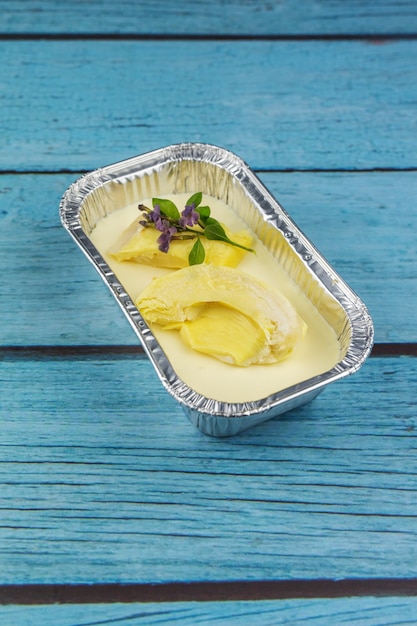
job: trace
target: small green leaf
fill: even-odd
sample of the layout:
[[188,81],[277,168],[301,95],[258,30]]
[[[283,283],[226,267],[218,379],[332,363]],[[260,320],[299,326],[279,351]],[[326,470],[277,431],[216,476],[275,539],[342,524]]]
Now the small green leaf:
[[161,213],[162,213],[169,219],[174,221],[178,221],[180,217],[180,214],[176,206],[172,201],[167,199],[153,198],[152,200],[153,208],[155,205],[159,205]]
[[196,208],[196,211],[200,214],[200,218],[203,224],[206,224],[208,219],[210,216],[210,210],[209,206],[204,206]]
[[216,240],[220,240],[224,241],[229,242],[229,240],[224,229],[218,221],[211,218],[208,222],[205,228],[205,232],[204,233],[207,239]]
[[218,240],[223,241],[233,246],[238,247],[247,251],[254,252],[254,250],[232,241],[228,237],[224,229],[218,221],[210,218],[209,223],[205,226],[204,234],[208,240]]
[[195,265],[203,263],[205,258],[205,251],[204,247],[199,238],[197,238],[189,254],[188,261],[189,259],[189,265]]
[[186,203],[186,205],[191,205],[193,204],[195,209],[201,204],[202,198],[202,192],[197,192],[190,197]]

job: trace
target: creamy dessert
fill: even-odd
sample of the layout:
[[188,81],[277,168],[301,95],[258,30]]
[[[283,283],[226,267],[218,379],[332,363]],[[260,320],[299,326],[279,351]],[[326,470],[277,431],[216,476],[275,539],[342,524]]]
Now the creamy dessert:
[[[328,370],[340,359],[340,346],[334,331],[320,315],[317,310],[258,239],[247,232],[247,226],[225,203],[215,198],[205,196],[204,201],[211,209],[212,215],[221,222],[228,236],[244,242],[243,246],[254,248],[255,255],[221,241],[205,241],[206,253],[205,264],[188,267],[187,261],[193,241],[172,241],[169,252],[172,258],[166,257],[164,252],[157,253],[159,267],[155,267],[155,229],[146,229],[146,236],[152,232],[153,241],[135,241],[140,233],[136,224],[139,219],[137,204],[118,209],[99,221],[89,237],[150,324],[155,335],[177,374],[188,386],[207,397],[226,402],[242,402],[255,401]],[[160,323],[162,319],[153,314],[160,304],[160,294],[166,292],[164,285],[171,285],[171,305],[180,309],[192,305],[193,312],[199,311],[193,319]],[[278,290],[280,294],[274,308],[281,320],[284,313],[292,320],[284,335],[271,341],[271,321],[275,316],[266,314],[268,298]],[[224,264],[238,269],[226,270],[227,280],[223,288],[227,298],[209,297],[208,291],[218,295],[220,275],[225,278]],[[163,197],[173,199],[178,206],[186,204],[189,193]],[[198,287],[190,287],[190,276],[197,274]],[[209,251],[213,243],[214,248],[221,246],[223,253]],[[245,277],[242,284],[236,285],[236,276]],[[183,249],[175,251],[174,243],[181,244]],[[253,284],[257,287],[257,298],[253,297]],[[151,199],[140,200],[144,205],[151,204]],[[158,281],[162,283],[162,290],[158,288]],[[259,291],[264,299],[258,300]],[[237,300],[243,304],[235,307]]]

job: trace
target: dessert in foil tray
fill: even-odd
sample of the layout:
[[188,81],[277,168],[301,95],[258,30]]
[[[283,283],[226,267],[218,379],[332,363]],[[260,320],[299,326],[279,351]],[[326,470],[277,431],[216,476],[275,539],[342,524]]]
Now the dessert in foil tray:
[[133,327],[165,388],[181,405],[192,422],[202,431],[213,436],[228,436],[308,402],[333,381],[356,371],[367,358],[373,343],[373,324],[365,305],[320,254],[242,159],[228,151],[208,144],[188,143],[171,146],[96,170],[76,181],[64,195],[60,205],[61,221],[106,282]]

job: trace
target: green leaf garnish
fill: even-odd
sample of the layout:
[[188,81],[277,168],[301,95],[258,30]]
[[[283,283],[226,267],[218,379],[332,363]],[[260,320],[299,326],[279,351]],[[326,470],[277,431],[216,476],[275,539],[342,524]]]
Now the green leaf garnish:
[[199,237],[198,237],[195,242],[189,254],[188,260],[190,266],[200,264],[204,262],[205,256],[205,250],[203,245]]
[[177,207],[172,201],[167,199],[153,198],[152,200],[153,208],[155,205],[159,205],[161,213],[162,213],[169,219],[174,221],[178,221],[180,217],[180,214]]
[[230,240],[226,233],[224,229],[218,221],[211,217],[209,221],[206,225],[204,232],[205,237],[210,240],[218,240],[223,241],[229,244],[240,248],[250,252],[254,252],[254,250],[237,243]]
[[195,209],[201,204],[202,198],[202,192],[197,192],[191,196],[186,203],[186,205],[191,205],[193,204]]
[[206,224],[207,221],[210,216],[210,208],[207,206],[197,207],[196,210],[200,216],[200,218],[203,224]]

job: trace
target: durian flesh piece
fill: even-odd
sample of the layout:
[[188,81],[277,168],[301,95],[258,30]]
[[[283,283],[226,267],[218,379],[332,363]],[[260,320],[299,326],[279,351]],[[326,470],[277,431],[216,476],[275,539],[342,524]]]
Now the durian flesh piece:
[[[188,257],[196,239],[175,240],[171,241],[168,252],[161,252],[158,248],[157,238],[162,234],[154,228],[141,226],[136,220],[122,235],[111,251],[112,256],[119,261],[131,261],[152,266],[175,269],[183,268],[189,265]],[[205,250],[205,263],[235,267],[239,264],[247,251],[222,241],[210,240],[201,235],[201,240]],[[233,234],[228,228],[223,225],[226,235],[233,241],[248,248],[251,247],[253,239],[250,233],[244,230]]]
[[234,365],[245,366],[278,362],[288,356],[304,336],[307,327],[292,305],[283,295],[252,276],[234,268],[202,264],[187,267],[154,280],[144,289],[136,301],[137,306],[149,325],[156,324],[166,329],[177,329],[185,343],[192,348]]

